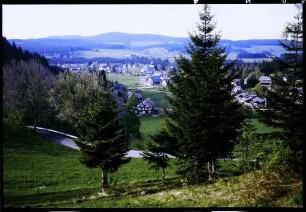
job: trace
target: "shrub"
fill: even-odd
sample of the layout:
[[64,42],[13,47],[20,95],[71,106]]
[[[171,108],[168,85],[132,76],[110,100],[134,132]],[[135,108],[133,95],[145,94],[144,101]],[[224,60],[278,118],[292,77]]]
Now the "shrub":
[[236,143],[232,152],[233,155],[236,160],[236,161],[232,167],[233,172],[234,171],[244,172],[251,171],[255,171],[256,169],[261,167],[265,159],[265,155],[266,155],[262,145],[262,139],[255,133],[254,129],[252,129],[250,125],[247,125],[242,133],[242,135],[238,138],[238,142]]

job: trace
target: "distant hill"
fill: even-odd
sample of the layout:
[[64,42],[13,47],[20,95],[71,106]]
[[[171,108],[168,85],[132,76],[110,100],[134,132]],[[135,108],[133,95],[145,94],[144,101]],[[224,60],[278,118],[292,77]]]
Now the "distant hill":
[[[34,39],[10,39],[9,41],[24,49],[26,49],[32,52],[37,52],[42,54],[67,53],[72,56],[71,52],[82,51],[96,51],[105,49],[113,50],[138,51],[155,48],[163,49],[167,52],[186,53],[186,46],[188,46],[189,41],[189,37],[174,37],[152,34],[132,34],[116,32],[107,33],[91,36],[79,36],[75,35],[67,36],[52,36],[44,38]],[[246,56],[256,54],[260,54],[267,57],[267,58],[273,55],[279,56],[285,52],[279,45],[278,39],[259,39],[261,40],[252,39],[250,40],[239,40],[235,41],[229,40],[221,40],[220,45],[225,46],[230,58],[237,58],[238,54]]]
[[9,41],[19,46],[30,51],[34,51],[44,53],[80,50],[90,50],[94,48],[107,49],[141,49],[154,46],[155,47],[165,47],[169,48],[186,46],[189,38],[180,38],[149,34],[131,34],[115,32],[114,32],[91,36],[53,36],[45,38],[33,39],[27,39],[23,40],[19,39],[10,39]]

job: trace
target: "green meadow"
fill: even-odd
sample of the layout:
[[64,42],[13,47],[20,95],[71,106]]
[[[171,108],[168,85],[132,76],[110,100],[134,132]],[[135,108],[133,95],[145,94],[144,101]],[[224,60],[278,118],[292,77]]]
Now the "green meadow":
[[[4,126],[3,161],[3,179],[4,207],[185,207],[191,207],[195,206],[204,207],[242,206],[238,203],[233,203],[231,198],[227,199],[212,198],[212,194],[216,193],[217,188],[222,189],[223,195],[229,195],[224,188],[223,181],[206,186],[207,192],[202,190],[200,186],[192,187],[187,187],[176,173],[176,166],[175,159],[170,160],[171,166],[166,169],[166,184],[160,185],[161,170],[152,170],[142,158],[133,158],[130,163],[124,165],[115,173],[111,175],[111,183],[113,190],[113,195],[106,197],[99,196],[101,171],[97,169],[91,169],[87,168],[79,162],[79,155],[78,151],[46,140],[31,131],[14,127],[5,122]],[[165,117],[140,116],[142,138],[131,142],[131,149],[144,150],[152,135],[162,128]],[[151,97],[159,106],[168,104],[164,97],[164,92],[156,89],[142,89],[143,98]],[[254,113],[251,120],[258,133],[265,135],[279,129],[266,126],[258,120],[258,114]],[[231,173],[228,169],[231,162],[219,161],[220,171],[227,174]],[[136,77],[125,78],[125,84],[133,85]],[[264,144],[268,149],[272,147],[271,142],[267,139]],[[230,196],[239,191],[238,187],[234,187]],[[211,197],[203,201],[199,201],[205,194]],[[140,195],[145,190],[146,196]],[[113,80],[120,81],[120,77]],[[229,175],[234,180],[235,176]],[[208,190],[212,193],[207,194]]]
[[[79,162],[79,155],[78,150],[74,150],[58,144],[48,141],[28,130],[16,128],[5,124],[4,128],[3,161],[3,181],[4,207],[18,207],[27,206],[31,207],[40,206],[47,207],[52,203],[56,202],[60,205],[64,202],[72,202],[85,196],[89,196],[100,191],[100,181],[101,171],[98,169],[91,169],[87,168]],[[150,169],[147,163],[142,159],[136,158],[132,158],[131,162],[123,166],[115,173],[111,175],[111,183],[114,188],[118,187],[124,192],[129,192],[129,186],[137,190],[141,190],[138,184],[154,182],[153,183],[158,184],[161,176],[161,171]],[[176,176],[175,169],[175,164],[165,171],[169,180]]]
[[[14,127],[4,122],[3,165],[3,201],[4,207],[21,207],[74,208],[131,208],[188,207],[233,207],[266,206],[302,207],[302,182],[284,182],[287,190],[285,194],[279,196],[271,190],[271,200],[264,200],[254,195],[254,189],[262,189],[262,187],[253,187],[255,179],[261,182],[261,178],[256,179],[254,173],[248,173],[238,176],[232,175],[228,168],[231,162],[219,161],[220,169],[224,174],[214,181],[206,184],[193,186],[188,184],[176,174],[176,158],[170,161],[170,167],[166,169],[166,179],[165,184],[161,184],[161,170],[152,170],[142,158],[132,158],[130,163],[123,165],[117,172],[112,174],[110,180],[113,191],[109,196],[104,196],[100,193],[100,170],[87,168],[79,162],[79,154],[77,150],[70,149],[64,146],[50,142],[37,135],[31,131]],[[143,135],[143,144],[149,140],[148,135],[153,133],[160,129],[164,121],[164,117],[141,117],[141,131]],[[259,123],[253,118],[254,123],[260,132],[274,131]]]
[[139,76],[126,75],[112,74],[107,74],[107,78],[112,81],[119,81],[117,82],[121,83],[129,88],[134,88],[138,87],[139,83]]

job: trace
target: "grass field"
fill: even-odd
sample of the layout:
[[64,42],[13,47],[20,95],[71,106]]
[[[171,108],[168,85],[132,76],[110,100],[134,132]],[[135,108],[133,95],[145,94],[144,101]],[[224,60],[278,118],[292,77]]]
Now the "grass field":
[[[160,129],[161,129],[165,119],[165,117],[156,117],[142,116],[144,117],[140,117],[141,125],[140,131],[141,131],[143,138],[135,141],[134,141],[131,148],[133,149],[144,150],[146,146],[146,143],[150,140],[149,136],[151,133],[151,135],[155,133]],[[257,133],[264,135],[266,135],[272,132],[279,131],[280,131],[280,129],[274,128],[266,125],[258,120],[258,116],[259,115],[255,114],[254,115],[251,119],[251,123],[255,128]],[[270,148],[272,144],[271,144],[269,140],[268,140],[263,144],[268,148]]]
[[141,131],[142,137],[143,138],[133,141],[131,145],[131,149],[145,150],[146,149],[146,145],[150,140],[149,134],[150,135],[152,135],[162,128],[163,123],[165,119],[164,117],[154,117],[144,116],[140,118],[141,124],[140,133]]
[[[231,177],[217,180],[214,182],[203,185],[189,186],[180,186],[177,183],[175,188],[168,188],[160,191],[150,190],[144,195],[136,193],[125,195],[120,194],[107,197],[98,197],[92,200],[79,201],[78,203],[67,203],[63,205],[64,207],[91,208],[175,208],[193,208],[197,211],[197,207],[215,207],[219,208],[224,207],[297,207],[302,208],[302,201],[301,184],[297,186],[293,184],[289,184],[295,187],[288,187],[286,195],[279,194],[276,189],[272,189],[270,194],[264,196],[268,199],[261,198],[253,189],[262,188],[259,186],[254,186],[254,174],[250,173],[235,177]],[[259,177],[258,180],[262,181],[263,179]],[[259,192],[263,192],[266,190],[259,190]]]
[[[217,189],[223,189],[224,185],[218,182],[205,188],[205,192],[200,186],[184,188],[175,171],[175,161],[171,160],[171,166],[166,171],[167,181],[166,186],[161,186],[159,182],[161,174],[160,171],[150,169],[147,163],[142,159],[132,159],[130,163],[123,166],[115,173],[111,177],[111,182],[113,187],[118,195],[113,196],[102,199],[99,196],[91,197],[100,191],[100,176],[101,174],[99,169],[89,169],[79,163],[78,156],[78,151],[51,142],[44,139],[30,131],[24,129],[20,129],[4,124],[3,163],[3,182],[4,204],[5,207],[114,207],[192,207],[196,206],[203,207],[242,206],[237,203],[232,203],[234,197],[212,199],[212,195],[231,195],[227,191],[217,192]],[[165,117],[153,117],[143,116],[141,119],[141,131],[143,136],[143,140],[135,141],[130,148],[142,150],[146,149],[146,143],[150,140],[149,135],[161,130]],[[255,114],[251,121],[254,125],[258,133],[264,134],[275,131],[275,129],[267,126],[258,121],[258,117]],[[290,201],[286,199],[283,204],[296,205],[300,197],[292,194],[292,198]],[[220,170],[227,172],[228,162],[220,162]],[[198,201],[200,196],[208,195],[209,198],[204,201]],[[232,187],[232,195],[238,194],[239,190]],[[142,197],[139,193],[144,190],[149,194]],[[213,193],[208,194],[208,190]],[[269,143],[264,144],[269,146]]]
[[135,88],[139,86],[139,76],[126,75],[114,74],[108,74],[107,77],[110,80],[115,81],[113,82],[118,81],[120,83],[121,83],[129,88]]
[[[253,192],[249,186],[254,176],[247,174],[225,178],[205,185],[187,186],[179,179],[175,172],[175,159],[172,160],[170,168],[166,169],[166,181],[165,185],[160,185],[160,171],[152,170],[143,159],[132,159],[130,163],[123,166],[111,176],[111,184],[114,190],[113,194],[107,197],[99,196],[100,186],[100,169],[87,169],[78,161],[78,151],[48,141],[28,130],[15,128],[4,124],[4,130],[3,181],[4,207],[55,207],[97,208],[162,207],[223,207],[268,206],[279,206],[302,207],[301,182],[294,182],[288,186],[288,194],[270,202],[254,199],[243,199],[248,193],[242,195],[241,191]],[[142,131],[145,139],[161,127],[164,119],[160,117],[141,117]],[[145,195],[140,194],[145,191]]]
[[[17,206],[41,204],[51,202],[64,200],[69,201],[85,195],[91,194],[100,190],[100,176],[101,174],[99,169],[89,169],[80,164],[78,157],[78,151],[66,147],[46,140],[36,135],[29,131],[5,126],[4,131],[4,144],[3,167],[4,173],[3,177],[4,187],[4,206]],[[157,181],[160,177],[161,173],[155,170],[151,170],[144,160],[135,158],[129,163],[120,168],[118,172],[112,175],[112,183],[116,182],[118,186],[123,185],[132,185],[136,182]],[[174,166],[166,171],[168,177],[176,177]]]

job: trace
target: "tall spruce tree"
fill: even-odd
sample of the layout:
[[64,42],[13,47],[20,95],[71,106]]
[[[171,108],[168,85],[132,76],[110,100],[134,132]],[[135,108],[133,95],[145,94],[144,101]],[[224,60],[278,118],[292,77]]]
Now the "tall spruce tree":
[[197,25],[198,33],[190,34],[191,42],[187,48],[187,50],[190,55],[191,59],[180,56],[177,60],[178,68],[178,73],[172,77],[172,83],[169,84],[169,90],[171,94],[168,98],[173,110],[167,114],[166,125],[171,136],[176,138],[178,147],[176,156],[180,159],[180,169],[178,173],[186,177],[191,182],[200,182],[212,177],[216,171],[216,159],[227,155],[233,146],[233,140],[236,139],[239,129],[244,118],[243,112],[241,107],[234,99],[230,92],[232,88],[231,82],[236,76],[228,71],[233,64],[227,65],[224,64],[226,56],[224,48],[217,46],[221,36],[214,33],[215,24],[208,5],[204,5],[203,10],[199,15],[201,22]]
[[295,159],[292,162],[297,169],[301,168],[302,158],[302,147],[304,128],[305,130],[304,121],[303,94],[303,81],[304,77],[303,68],[303,24],[302,5],[296,5],[297,9],[297,13],[294,17],[295,22],[288,23],[283,32],[283,39],[280,40],[280,45],[288,52],[281,57],[274,60],[280,65],[279,74],[273,75],[272,80],[275,88],[267,91],[267,110],[259,111],[262,115],[261,121],[270,126],[276,127],[280,127],[284,130],[279,136],[283,139],[286,145],[293,151]]

